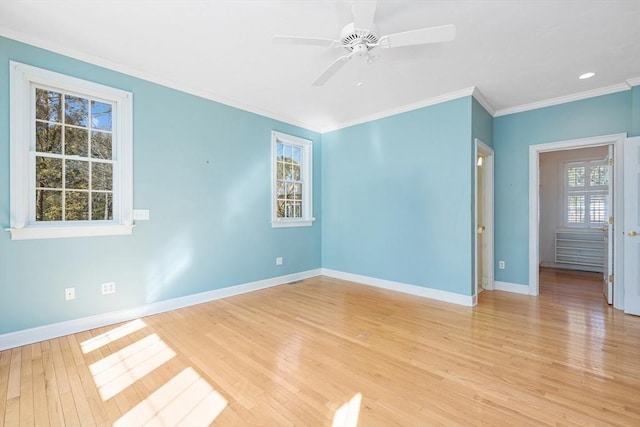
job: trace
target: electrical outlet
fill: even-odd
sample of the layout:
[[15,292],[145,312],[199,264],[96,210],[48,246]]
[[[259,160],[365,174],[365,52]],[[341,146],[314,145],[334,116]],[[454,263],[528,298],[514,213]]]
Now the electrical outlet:
[[116,289],[115,286],[115,282],[106,282],[101,285],[102,295],[108,294],[115,293]]
[[75,299],[75,288],[66,288],[65,291],[65,300],[71,300]]
[[499,263],[499,269],[505,269],[505,261],[500,260]]
[[276,265],[282,265],[283,263],[283,257],[276,257]]

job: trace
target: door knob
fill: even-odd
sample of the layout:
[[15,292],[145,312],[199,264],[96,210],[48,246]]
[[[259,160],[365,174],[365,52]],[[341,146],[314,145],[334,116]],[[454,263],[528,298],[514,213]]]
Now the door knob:
[[628,232],[628,236],[633,237],[639,235],[640,233],[636,232],[638,231],[633,230]]

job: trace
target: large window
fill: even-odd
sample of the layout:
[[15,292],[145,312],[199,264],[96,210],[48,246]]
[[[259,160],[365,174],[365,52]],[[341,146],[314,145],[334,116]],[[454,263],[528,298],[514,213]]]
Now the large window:
[[311,183],[312,171],[312,149],[311,141],[274,131],[272,135],[272,223],[273,227],[307,226],[312,224],[312,187]]
[[132,214],[131,193],[131,115],[132,97],[130,93],[11,61],[11,230],[13,239],[22,239],[127,234],[131,233]]
[[564,164],[564,176],[565,202],[564,219],[566,227],[582,227],[586,228],[601,227],[607,220],[608,211],[609,169],[605,161],[597,160],[598,161],[578,162]]

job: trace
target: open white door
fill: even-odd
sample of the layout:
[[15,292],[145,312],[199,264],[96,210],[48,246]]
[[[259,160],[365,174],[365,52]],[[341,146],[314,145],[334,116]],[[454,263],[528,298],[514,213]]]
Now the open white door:
[[[611,280],[613,276],[614,246],[614,224],[609,219],[603,229],[605,242],[605,255],[603,275],[603,293],[608,304],[613,304],[613,284]],[[614,149],[613,145],[609,145],[607,158],[608,168],[608,183],[609,189],[606,203],[607,209],[606,218],[613,219],[613,208],[614,204],[613,197],[613,183],[614,177],[613,164],[612,160],[614,155]]]
[[626,139],[624,147],[625,152],[624,159],[624,263],[624,311],[629,314],[640,315],[640,211],[639,207],[640,193],[640,137]]

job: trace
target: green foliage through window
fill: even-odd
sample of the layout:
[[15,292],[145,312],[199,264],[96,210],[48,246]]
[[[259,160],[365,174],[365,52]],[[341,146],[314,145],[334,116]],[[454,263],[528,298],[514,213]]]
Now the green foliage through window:
[[64,221],[113,220],[113,115],[112,104],[42,88],[35,88],[35,159],[36,163],[35,180],[35,221]]

